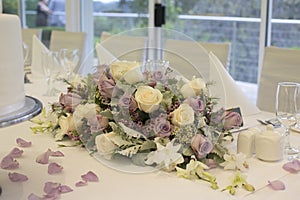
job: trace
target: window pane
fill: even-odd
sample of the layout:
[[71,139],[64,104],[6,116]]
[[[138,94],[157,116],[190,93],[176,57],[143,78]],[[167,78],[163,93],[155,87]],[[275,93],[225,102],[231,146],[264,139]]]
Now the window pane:
[[231,50],[229,71],[235,80],[257,83],[258,58],[259,46],[260,14],[261,0],[251,0],[247,1],[239,0],[230,0],[226,1],[218,0],[204,0],[200,1],[196,0],[192,0],[188,1],[182,0],[173,1],[167,0],[167,12],[166,27],[182,32],[191,37],[196,41],[213,42],[231,42]]
[[300,34],[300,3],[299,1],[291,0],[281,1],[283,0],[273,0],[272,23],[271,41],[271,45],[279,47],[296,48],[300,48],[300,40],[299,42]]
[[142,0],[136,0],[132,1],[124,0],[93,0],[94,12],[94,28],[95,40],[98,41],[100,36],[102,32],[108,32],[112,34],[120,33],[121,32],[130,30],[136,28],[148,27],[148,19],[144,13],[148,13],[148,1]]

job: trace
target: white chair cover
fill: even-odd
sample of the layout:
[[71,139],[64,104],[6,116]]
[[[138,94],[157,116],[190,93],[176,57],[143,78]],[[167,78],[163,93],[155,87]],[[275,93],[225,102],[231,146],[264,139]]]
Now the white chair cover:
[[85,58],[85,49],[86,37],[86,33],[84,32],[77,32],[59,31],[53,30],[51,33],[50,43],[49,48],[51,51],[58,51],[65,48],[68,49],[79,49],[80,55],[80,59],[78,64],[74,70],[74,72],[78,72],[81,64]]
[[257,106],[262,110],[271,112],[275,112],[275,102],[277,86],[278,82],[286,81],[293,82],[300,82],[300,50],[289,49],[283,48],[274,47],[266,47],[264,53],[263,66],[262,64],[261,74],[259,79],[258,86]]
[[[102,46],[116,58],[120,60],[134,61],[143,62],[145,58],[145,51],[147,43],[147,39],[144,37],[137,36],[117,35],[110,35],[109,33],[105,32],[101,35],[100,41]],[[102,64],[101,61],[101,57],[100,60],[100,64]]]

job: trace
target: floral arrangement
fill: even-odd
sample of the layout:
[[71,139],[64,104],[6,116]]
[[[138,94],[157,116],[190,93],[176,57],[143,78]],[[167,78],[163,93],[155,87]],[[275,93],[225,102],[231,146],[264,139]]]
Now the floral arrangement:
[[[178,176],[190,179],[200,179],[209,182],[214,189],[218,188],[216,177],[209,173],[208,169],[218,166],[222,166],[226,169],[233,169],[242,170],[245,166],[245,157],[239,155],[232,155],[225,146],[234,140],[229,130],[241,126],[242,122],[240,114],[235,112],[228,112],[223,109],[215,110],[218,99],[210,96],[209,91],[211,84],[207,83],[201,78],[192,77],[192,80],[187,80],[163,62],[157,67],[153,61],[143,64],[136,62],[118,61],[108,65],[100,65],[94,74],[90,74],[86,77],[69,84],[68,93],[60,96],[58,102],[52,104],[50,113],[44,112],[44,119],[37,119],[33,121],[39,125],[31,128],[35,132],[51,132],[57,141],[71,141],[73,145],[83,145],[92,153],[98,153],[106,159],[114,159],[115,155],[127,156],[134,164],[142,166],[153,166],[168,171],[176,171]],[[238,172],[233,180],[233,184],[224,189],[233,194],[236,187],[242,185],[247,191],[253,191],[254,187],[247,183],[244,177]]]

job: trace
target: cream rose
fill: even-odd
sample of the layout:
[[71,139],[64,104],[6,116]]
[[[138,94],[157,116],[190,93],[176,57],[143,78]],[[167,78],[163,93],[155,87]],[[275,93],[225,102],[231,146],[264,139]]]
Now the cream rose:
[[123,77],[127,72],[136,68],[138,68],[140,67],[140,63],[136,62],[120,61],[115,61],[117,62],[113,62],[110,66],[110,70],[113,77],[116,81]]
[[175,125],[181,126],[190,124],[194,122],[194,112],[192,107],[185,103],[183,103],[176,109],[172,112],[172,123]]
[[112,142],[111,138],[115,136],[115,133],[113,132],[109,132],[111,133],[103,134],[99,135],[95,137],[95,142],[97,150],[100,155],[104,156],[105,159],[110,160],[112,158],[113,154],[117,148],[117,146]]
[[204,80],[200,78],[197,78],[193,77],[192,80],[185,84],[184,84],[180,90],[180,91],[185,98],[190,97],[194,97],[201,94],[202,93],[207,93],[207,89],[206,84]]
[[162,93],[157,89],[155,89],[149,86],[141,86],[139,87],[138,87],[136,92],[135,95],[135,100],[137,101],[139,109],[143,110],[144,112],[149,113],[154,111],[158,109],[163,97]]
[[60,127],[60,128],[55,136],[55,140],[62,140],[65,135],[70,131],[72,131],[76,130],[76,127],[74,122],[73,117],[72,115],[68,115],[66,116],[61,116],[58,121],[58,123]]

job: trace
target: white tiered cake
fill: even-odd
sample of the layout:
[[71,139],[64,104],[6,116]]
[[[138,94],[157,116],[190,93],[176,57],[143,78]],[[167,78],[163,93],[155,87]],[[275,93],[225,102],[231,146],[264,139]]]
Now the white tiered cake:
[[24,79],[23,53],[22,46],[21,26],[19,18],[16,15],[2,14],[0,10],[0,28],[1,32],[0,37],[0,97],[0,117],[21,109],[25,104]]

